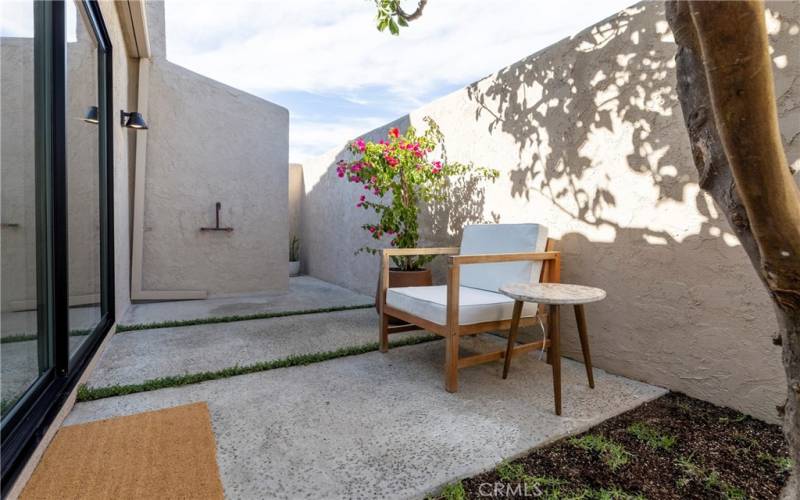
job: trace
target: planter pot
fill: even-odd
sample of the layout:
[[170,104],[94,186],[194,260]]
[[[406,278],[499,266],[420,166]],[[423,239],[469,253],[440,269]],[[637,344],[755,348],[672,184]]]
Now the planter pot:
[[[389,274],[389,287],[392,288],[416,286],[428,286],[432,285],[432,275],[430,270],[426,269],[414,271],[404,271],[397,269],[390,269]],[[396,318],[389,317],[389,323],[395,325],[405,324],[405,322]],[[380,281],[376,291],[376,310],[378,302],[380,290]]]
[[299,275],[300,271],[300,262],[298,261],[290,261],[289,264],[289,276],[295,276]]

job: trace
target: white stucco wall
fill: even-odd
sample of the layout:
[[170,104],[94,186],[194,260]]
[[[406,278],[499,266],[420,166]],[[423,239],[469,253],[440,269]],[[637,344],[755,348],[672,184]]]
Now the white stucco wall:
[[[779,349],[770,340],[777,328],[769,300],[735,237],[709,196],[700,191],[675,90],[674,60],[675,46],[664,16],[663,3],[641,3],[461,90],[436,101],[365,136],[383,138],[390,126],[423,126],[422,117],[431,115],[443,129],[450,159],[499,168],[500,180],[484,187],[455,186],[448,205],[426,208],[423,244],[458,244],[463,225],[482,221],[508,223],[534,221],[546,224],[563,252],[563,281],[605,287],[609,299],[587,307],[593,359],[598,367],[725,405],[773,422],[777,420],[775,408],[785,398],[785,384]],[[378,268],[377,257],[353,254],[355,249],[371,241],[359,227],[372,216],[354,206],[362,191],[335,176],[335,160],[345,156],[342,148],[304,163],[303,261],[308,274],[366,293],[374,293]],[[800,169],[800,34],[800,3],[767,3],[781,125],[789,163]],[[580,358],[573,315],[563,312],[564,348],[568,356]]]
[[300,238],[301,225],[302,202],[304,195],[302,165],[295,163],[289,164],[288,188],[289,232],[290,236],[295,235]]
[[[0,230],[0,250],[2,254],[2,287],[0,291],[1,311],[13,310],[15,303],[36,301],[36,263],[35,166],[34,103],[34,68],[33,39],[3,37],[0,41],[0,89],[0,122],[0,183],[1,195],[0,219],[4,225]],[[36,324],[28,325],[28,330],[35,331]]]
[[[114,243],[116,320],[121,319],[130,303],[130,276],[131,208],[130,204],[131,194],[130,180],[134,169],[134,160],[133,151],[136,139],[136,133],[120,126],[113,126],[114,180]],[[136,61],[129,56],[123,36],[117,9],[112,2],[100,2],[101,9],[112,44],[113,103],[115,112],[121,109],[130,110],[136,101]]]
[[[143,285],[144,290],[207,290],[211,295],[287,288],[288,234],[288,111],[282,107],[197,74],[168,61],[163,50],[163,2],[148,2],[148,15],[153,53],[150,75],[147,145],[147,165],[144,220]],[[199,228],[214,226],[216,201],[221,203],[221,226],[234,227],[233,232],[201,232]]]

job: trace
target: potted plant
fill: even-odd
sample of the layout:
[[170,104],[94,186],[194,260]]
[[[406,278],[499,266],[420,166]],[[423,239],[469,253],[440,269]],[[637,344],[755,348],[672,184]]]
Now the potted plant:
[[296,235],[292,235],[290,242],[289,255],[290,260],[289,265],[289,276],[295,276],[299,275],[300,269],[300,241]]
[[[421,135],[411,126],[402,135],[397,127],[390,129],[387,138],[378,142],[366,141],[360,138],[348,145],[354,159],[348,162],[341,160],[337,166],[337,176],[363,186],[364,191],[355,207],[373,211],[378,217],[378,221],[361,226],[377,241],[388,239],[391,246],[402,248],[414,248],[419,246],[419,226],[418,217],[421,203],[446,201],[448,177],[470,174],[494,181],[500,173],[496,170],[448,161],[444,154],[443,135],[438,126],[430,117],[424,117],[428,129]],[[394,256],[389,278],[389,287],[424,286],[432,284],[431,271],[425,267],[435,256]],[[356,251],[374,254],[380,252],[377,248],[366,246]],[[434,157],[436,150],[443,152]]]

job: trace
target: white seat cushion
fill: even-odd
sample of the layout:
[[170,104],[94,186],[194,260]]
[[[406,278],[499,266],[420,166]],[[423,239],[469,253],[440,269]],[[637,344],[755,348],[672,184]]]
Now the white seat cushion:
[[[539,224],[525,223],[523,224],[495,224],[471,225],[464,228],[460,251],[461,255],[472,255],[529,252],[545,252],[547,237],[547,228]],[[461,266],[460,285],[495,292],[504,284],[538,282],[542,266],[542,261],[520,261],[500,263],[472,264]]]
[[[389,306],[409,313],[440,325],[446,325],[447,309],[447,286],[433,286],[388,288],[386,298],[386,302]],[[459,294],[459,324],[464,325],[511,319],[513,308],[514,300],[502,294],[474,288],[461,286]],[[537,309],[537,305],[533,303],[525,303],[522,314],[523,318],[535,316]]]

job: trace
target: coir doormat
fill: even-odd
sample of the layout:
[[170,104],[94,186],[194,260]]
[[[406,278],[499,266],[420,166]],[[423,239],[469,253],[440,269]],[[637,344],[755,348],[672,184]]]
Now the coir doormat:
[[21,498],[26,500],[53,499],[223,499],[223,492],[216,460],[216,446],[207,405],[203,402],[60,428],[22,493]]

